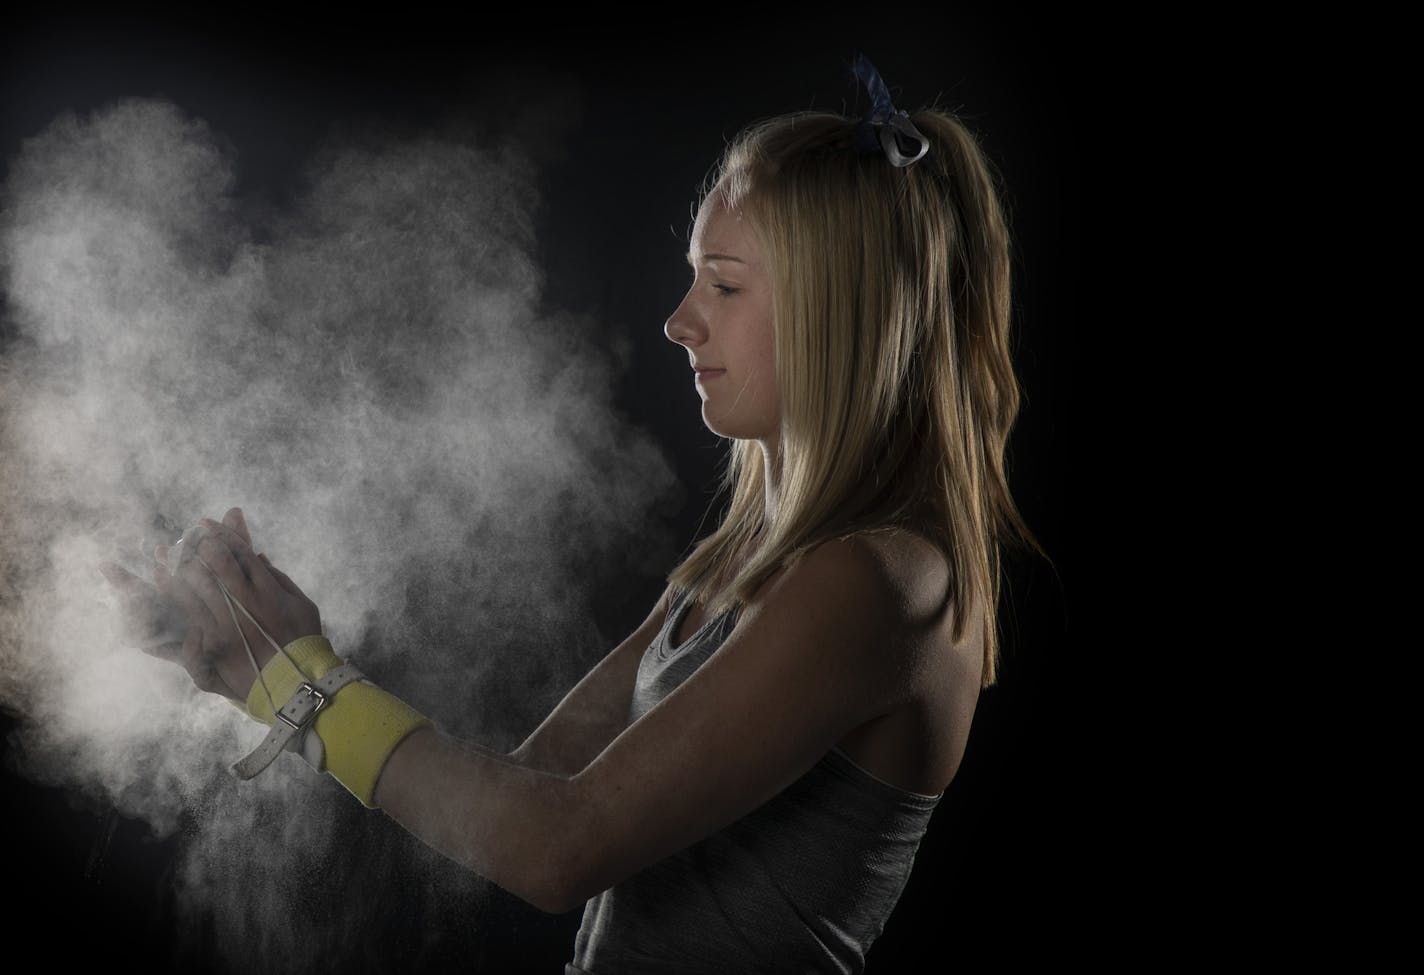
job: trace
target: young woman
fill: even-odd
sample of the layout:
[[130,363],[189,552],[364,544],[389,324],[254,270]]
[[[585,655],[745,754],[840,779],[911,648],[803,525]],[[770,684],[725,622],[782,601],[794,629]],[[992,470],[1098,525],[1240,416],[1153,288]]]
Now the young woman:
[[[732,501],[721,523],[678,567],[644,623],[590,672],[515,752],[505,755],[448,737],[405,704],[341,668],[312,600],[252,546],[239,510],[189,531],[158,586],[188,617],[182,649],[171,654],[203,689],[229,696],[274,728],[267,754],[239,765],[249,775],[284,747],[297,751],[433,847],[545,911],[585,910],[570,973],[661,971],[857,971],[901,894],[932,811],[960,764],[980,690],[995,680],[999,547],[1015,536],[1036,547],[1011,499],[1002,458],[1020,398],[1009,355],[1009,240],[990,169],[970,132],[942,110],[897,113],[869,68],[874,110],[866,120],[808,111],[756,123],[737,136],[708,180],[690,239],[693,284],[664,327],[668,339],[686,349],[706,425],[732,444],[725,484]],[[145,596],[137,579],[113,575],[135,601]]]

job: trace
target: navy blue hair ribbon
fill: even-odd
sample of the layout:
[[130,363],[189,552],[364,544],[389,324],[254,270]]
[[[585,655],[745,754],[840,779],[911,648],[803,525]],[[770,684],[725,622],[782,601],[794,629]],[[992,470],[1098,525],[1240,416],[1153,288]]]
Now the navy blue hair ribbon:
[[895,109],[888,88],[875,67],[864,54],[858,53],[853,64],[853,72],[857,80],[865,86],[871,99],[871,107],[856,129],[856,147],[863,154],[883,153],[894,166],[901,168],[908,167],[924,156],[928,150],[928,139],[911,123],[907,112]]

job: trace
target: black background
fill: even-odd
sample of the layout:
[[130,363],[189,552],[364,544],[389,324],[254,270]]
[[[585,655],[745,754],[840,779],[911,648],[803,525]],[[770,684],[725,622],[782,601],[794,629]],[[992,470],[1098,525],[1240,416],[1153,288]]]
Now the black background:
[[[1002,610],[1007,656],[1001,685],[983,696],[963,769],[937,812],[904,897],[869,959],[870,972],[913,970],[922,951],[936,962],[991,949],[1000,961],[1051,946],[1092,920],[1073,876],[1092,793],[1082,776],[1087,733],[1070,696],[1074,562],[1067,548],[1068,436],[1084,201],[1078,162],[1089,142],[1073,110],[1093,93],[1097,54],[1089,25],[1028,15],[1009,4],[950,5],[934,16],[865,9],[772,21],[768,11],[722,5],[645,21],[543,14],[465,17],[257,14],[245,9],[228,21],[194,15],[85,15],[11,20],[0,43],[0,166],[64,109],[90,111],[126,94],[167,97],[232,141],[247,185],[280,200],[311,153],[332,134],[383,129],[396,136],[467,123],[480,132],[511,131],[533,150],[541,168],[540,253],[550,304],[629,324],[634,342],[632,366],[618,389],[618,406],[656,435],[688,489],[689,503],[672,517],[677,538],[691,541],[712,497],[720,441],[702,426],[682,349],[667,342],[661,328],[688,283],[681,246],[696,188],[726,139],[754,118],[805,108],[864,109],[864,97],[847,81],[846,67],[858,50],[876,62],[902,108],[935,101],[961,112],[1003,173],[1015,239],[1017,362],[1027,401],[1010,448],[1011,478],[1022,512],[1056,561],[1057,573],[1030,555],[1011,555]],[[155,843],[142,825],[104,816],[64,794],[17,778],[7,767],[3,781],[7,874],[35,921],[64,918],[85,932],[61,950],[70,961],[132,962],[148,969],[225,969],[239,962],[206,955],[202,938],[175,936],[163,889],[176,838]],[[419,967],[490,971],[557,971],[570,955],[579,912],[551,918],[499,893],[483,910],[479,936],[453,930]],[[606,632],[630,633],[662,588],[656,579],[633,592],[615,586],[599,612]],[[371,968],[399,971],[401,931],[416,922],[392,912],[390,950],[371,956]],[[579,91],[576,107],[548,92]]]

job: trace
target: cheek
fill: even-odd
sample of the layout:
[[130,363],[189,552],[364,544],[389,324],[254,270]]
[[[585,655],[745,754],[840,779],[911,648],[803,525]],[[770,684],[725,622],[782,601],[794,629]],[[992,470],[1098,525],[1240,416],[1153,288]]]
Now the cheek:
[[761,357],[773,378],[776,374],[774,369],[776,358],[776,336],[769,317],[764,326],[761,343]]

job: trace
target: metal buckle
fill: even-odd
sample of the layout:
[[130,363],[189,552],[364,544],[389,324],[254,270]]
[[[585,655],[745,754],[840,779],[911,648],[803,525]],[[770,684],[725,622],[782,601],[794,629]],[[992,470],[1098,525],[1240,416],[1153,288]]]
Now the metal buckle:
[[[326,696],[310,683],[301,684],[292,697],[277,713],[277,717],[295,730],[301,730],[326,703]],[[283,712],[296,703],[298,710],[298,720],[289,717]]]

